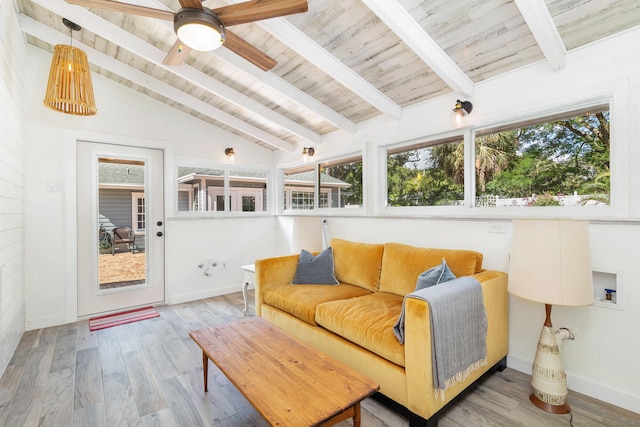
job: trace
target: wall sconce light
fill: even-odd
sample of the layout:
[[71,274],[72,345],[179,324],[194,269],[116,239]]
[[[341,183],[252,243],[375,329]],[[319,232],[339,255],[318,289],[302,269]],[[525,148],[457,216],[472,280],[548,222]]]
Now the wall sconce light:
[[465,101],[457,100],[454,109],[452,110],[454,119],[456,125],[459,126],[465,125],[468,121],[468,116],[472,110],[473,106],[471,102]]
[[72,46],[73,36],[73,31],[79,31],[81,27],[63,17],[63,24],[70,29],[71,45],[55,45],[44,102],[45,106],[53,110],[68,114],[83,116],[95,115],[97,111],[92,84],[90,70],[86,53],[80,49]]
[[307,162],[309,158],[313,156],[315,152],[315,149],[312,147],[304,147],[302,153],[302,158],[303,162]]
[[224,152],[226,156],[229,161],[234,161],[234,159],[235,153],[233,148],[231,146],[230,148],[226,148]]

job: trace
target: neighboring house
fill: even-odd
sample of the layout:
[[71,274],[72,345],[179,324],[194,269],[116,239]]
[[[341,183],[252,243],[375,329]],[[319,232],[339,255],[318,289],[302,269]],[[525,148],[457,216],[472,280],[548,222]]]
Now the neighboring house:
[[[178,211],[224,211],[224,171],[213,169],[178,167]],[[229,195],[230,211],[243,212],[267,211],[267,174],[261,171],[243,170],[245,171],[232,171],[229,180]],[[313,170],[284,176],[284,210],[312,209],[314,201],[315,183]],[[351,184],[321,172],[320,207],[344,207],[343,197],[349,194],[348,189]]]
[[145,224],[144,165],[136,165],[115,163],[99,162],[98,180],[99,184],[99,194],[98,203],[101,226],[107,230],[114,227],[131,227],[136,234],[136,247],[139,251],[144,249]]

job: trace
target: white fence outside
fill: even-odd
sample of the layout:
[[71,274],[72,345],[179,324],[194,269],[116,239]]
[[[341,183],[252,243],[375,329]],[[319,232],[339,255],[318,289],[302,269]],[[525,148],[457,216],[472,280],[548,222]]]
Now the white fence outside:
[[[489,195],[476,197],[476,207],[516,207],[529,206],[536,200],[536,196],[534,193],[531,197],[523,198],[499,198],[499,196]],[[602,205],[608,204],[602,201],[602,195],[579,195],[575,192],[573,195],[553,196],[560,204],[562,206]]]

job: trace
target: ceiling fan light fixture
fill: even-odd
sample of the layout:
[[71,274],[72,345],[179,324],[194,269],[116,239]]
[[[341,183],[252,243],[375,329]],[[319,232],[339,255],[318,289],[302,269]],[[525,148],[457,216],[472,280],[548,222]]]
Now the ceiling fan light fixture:
[[174,17],[174,29],[180,40],[192,49],[200,51],[211,51],[220,47],[225,42],[225,35],[224,24],[214,13],[207,9],[182,8]]

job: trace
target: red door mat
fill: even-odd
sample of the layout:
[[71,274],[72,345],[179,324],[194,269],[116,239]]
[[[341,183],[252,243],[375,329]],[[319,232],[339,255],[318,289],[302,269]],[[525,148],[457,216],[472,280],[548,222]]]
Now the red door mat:
[[150,307],[145,307],[112,314],[89,319],[89,327],[91,331],[98,330],[129,323],[135,322],[152,318],[159,317],[160,315],[153,307],[149,306]]

